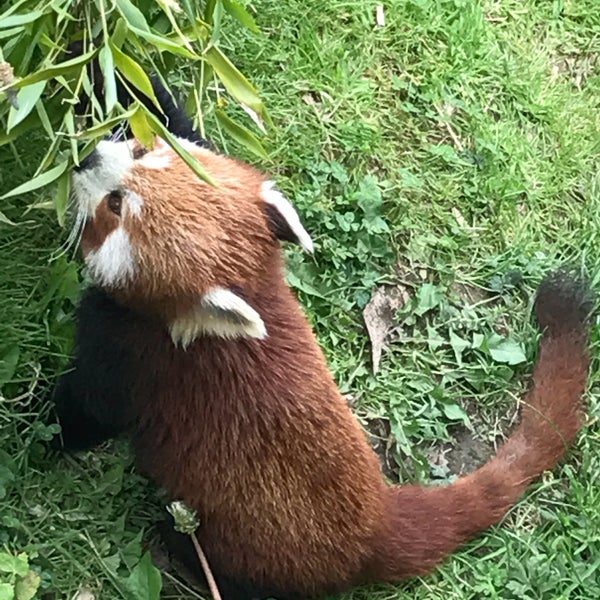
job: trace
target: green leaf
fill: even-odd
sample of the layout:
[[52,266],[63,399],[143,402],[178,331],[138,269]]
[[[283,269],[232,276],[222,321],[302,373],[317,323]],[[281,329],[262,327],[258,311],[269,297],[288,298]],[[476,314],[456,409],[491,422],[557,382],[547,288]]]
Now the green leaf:
[[497,362],[512,365],[516,365],[526,361],[526,356],[522,347],[519,343],[511,339],[504,339],[495,345],[488,344],[489,355]]
[[31,112],[44,91],[47,81],[41,81],[19,89],[17,96],[18,109],[11,107],[8,118],[7,125],[7,131],[10,131],[16,125],[23,121]]
[[127,23],[123,18],[119,18],[114,28],[113,33],[111,37],[111,41],[113,45],[120,49],[125,41],[127,34],[128,26],[127,28]]
[[35,572],[30,570],[23,578],[18,581],[15,587],[16,596],[16,600],[32,600],[36,594],[41,582],[40,576]]
[[130,31],[154,45],[154,46],[160,50],[164,50],[193,60],[199,60],[200,56],[184,47],[178,42],[173,41],[165,37],[149,31],[141,30],[133,26],[129,26]]
[[212,14],[212,24],[210,42],[212,44],[217,44],[220,37],[221,28],[223,13],[223,4],[221,0],[217,0],[214,4],[214,8]]
[[80,134],[78,135],[78,139],[82,139],[84,140],[89,139],[93,140],[106,134],[114,129],[114,127],[120,124],[125,120],[129,119],[133,115],[136,110],[135,105],[133,108],[101,123],[95,126],[85,130]]
[[19,346],[14,345],[0,360],[0,385],[3,385],[12,379],[16,370],[20,354]]
[[154,144],[154,132],[146,116],[145,110],[140,105],[135,112],[129,117],[129,121],[133,135],[138,140],[147,148],[152,148]]
[[156,97],[150,80],[141,66],[130,57],[125,54],[109,41],[113,56],[115,65],[125,78],[129,82],[143,94],[149,98],[160,109],[160,104]]
[[16,126],[9,132],[0,130],[0,147],[9,143],[18,138],[26,132],[40,124],[40,118],[38,112],[32,113]]
[[471,346],[470,342],[464,339],[459,336],[450,328],[449,335],[450,344],[454,352],[457,363],[461,364],[462,355],[465,349]]
[[68,165],[68,161],[64,161],[55,167],[35,177],[29,181],[13,189],[2,196],[0,196],[0,199],[4,199],[22,194],[24,194],[43,187],[53,182],[61,176],[66,170]]
[[150,554],[146,552],[126,580],[126,584],[132,595],[132,600],[159,600],[162,586],[161,574],[157,568],[151,562]]
[[469,423],[469,418],[467,414],[460,405],[454,403],[449,404],[443,404],[443,411],[446,418],[450,420],[461,421],[466,425]]
[[203,180],[216,187],[217,185],[210,175],[192,155],[184,149],[178,141],[154,115],[146,111],[146,116],[154,131],[160,135],[177,153],[196,174]]
[[141,544],[142,540],[142,533],[141,531],[121,549],[123,561],[129,569],[132,569],[140,560],[142,552],[142,548]]
[[109,46],[104,44],[99,53],[99,64],[104,78],[105,102],[105,107],[107,115],[112,111],[117,102],[117,91],[116,80],[114,70],[115,66],[114,65],[113,55]]
[[55,78],[59,76],[68,74],[74,68],[82,66],[92,60],[99,51],[95,49],[72,59],[44,68],[25,77],[15,82],[13,87],[18,88],[25,87],[38,82]]
[[7,489],[10,483],[11,483],[15,480],[15,476],[12,470],[7,467],[0,464],[0,500],[7,496]]
[[142,12],[128,0],[116,0],[117,7],[132,32],[153,44],[158,48],[164,50],[193,59],[198,59],[199,56],[175,42],[163,36],[154,33],[149,26]]
[[35,11],[30,11],[26,13],[8,16],[6,17],[0,15],[0,29],[8,29],[8,28],[21,26],[35,21],[45,14],[46,14],[47,10],[39,10]]
[[4,583],[0,583],[0,600],[14,600],[15,596],[14,595],[14,588],[12,584]]
[[62,228],[65,223],[65,217],[70,191],[70,184],[71,180],[69,172],[64,172],[60,177],[57,184],[57,189],[54,201],[54,205],[56,210],[57,218],[59,224]]
[[270,158],[263,146],[252,132],[246,128],[232,120],[224,111],[218,109],[214,112],[220,124],[223,128],[231,137],[245,148],[263,159],[270,160]]
[[414,310],[415,314],[421,316],[430,310],[436,307],[440,304],[443,297],[442,291],[436,286],[429,283],[424,283],[416,294],[416,300],[417,304]]
[[0,223],[6,224],[7,225],[16,226],[17,224],[9,219],[4,213],[0,211]]
[[204,14],[204,20],[207,24],[212,25],[213,23],[213,17],[216,5],[219,0],[207,0],[206,2]]
[[245,77],[217,47],[213,46],[206,51],[205,56],[206,60],[214,69],[217,75],[229,93],[239,102],[248,106],[258,114],[262,116],[265,111],[264,106],[256,90]]
[[28,557],[25,553],[21,553],[15,556],[6,552],[0,552],[0,572],[17,575],[23,577],[28,573],[29,569]]
[[150,32],[150,28],[143,14],[133,3],[128,0],[115,0],[115,3],[120,13],[128,24],[140,30]]
[[235,18],[249,30],[253,33],[260,33],[260,30],[253,17],[241,3],[237,0],[223,0],[223,5],[227,13],[228,13]]

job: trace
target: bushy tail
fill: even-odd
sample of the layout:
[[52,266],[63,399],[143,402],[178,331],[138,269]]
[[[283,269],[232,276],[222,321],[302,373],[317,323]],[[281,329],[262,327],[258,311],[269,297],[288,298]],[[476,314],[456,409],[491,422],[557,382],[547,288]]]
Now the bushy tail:
[[592,304],[590,291],[581,280],[565,272],[557,272],[546,278],[539,288],[535,308],[538,323],[544,331],[533,377],[533,385],[524,403],[520,425],[492,459],[478,470],[448,486],[428,488],[414,485],[396,487],[388,489],[389,517],[385,533],[380,538],[375,557],[375,575],[378,580],[392,581],[429,572],[446,556],[478,533],[499,522],[509,509],[522,495],[530,482],[544,471],[555,467],[580,429],[582,407],[581,402],[586,383],[589,362],[588,351],[588,320]]

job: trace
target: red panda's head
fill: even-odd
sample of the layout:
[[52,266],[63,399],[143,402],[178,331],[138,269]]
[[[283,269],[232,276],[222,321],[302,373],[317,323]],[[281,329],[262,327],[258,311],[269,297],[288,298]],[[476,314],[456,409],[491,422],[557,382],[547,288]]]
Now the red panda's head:
[[86,264],[94,281],[128,303],[147,308],[165,318],[175,341],[187,344],[199,335],[264,337],[266,333],[262,319],[246,299],[261,288],[279,250],[278,238],[295,241],[311,252],[313,244],[291,204],[257,171],[249,166],[186,141],[179,140],[212,177],[217,186],[202,181],[165,142],[159,139],[149,152],[134,140],[120,142],[102,141],[73,173],[73,187],[80,215],[86,219],[81,244]]

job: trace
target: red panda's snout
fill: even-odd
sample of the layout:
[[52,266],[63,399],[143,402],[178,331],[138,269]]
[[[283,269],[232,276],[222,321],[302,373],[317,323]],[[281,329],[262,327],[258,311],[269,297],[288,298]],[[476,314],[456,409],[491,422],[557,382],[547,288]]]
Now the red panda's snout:
[[262,174],[245,164],[185,141],[179,140],[210,175],[216,186],[201,180],[167,144],[158,139],[152,150],[147,150],[134,140],[123,142],[103,141],[72,175],[80,220],[85,222],[81,244],[86,264],[93,279],[124,302],[158,314],[166,323],[175,342],[187,345],[199,335],[263,338],[267,334],[263,321],[252,305],[252,296],[275,276],[279,276],[280,253],[279,240],[293,241],[312,252],[312,242],[293,207]]

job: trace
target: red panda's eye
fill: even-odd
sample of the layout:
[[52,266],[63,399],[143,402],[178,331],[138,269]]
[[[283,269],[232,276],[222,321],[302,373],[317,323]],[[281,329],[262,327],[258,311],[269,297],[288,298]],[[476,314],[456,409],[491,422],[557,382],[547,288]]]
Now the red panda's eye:
[[108,208],[115,214],[119,216],[121,215],[122,203],[123,197],[121,192],[117,190],[113,190],[108,196],[107,201]]
[[146,154],[148,153],[148,149],[142,146],[140,146],[133,151],[132,155],[134,160],[142,157]]

